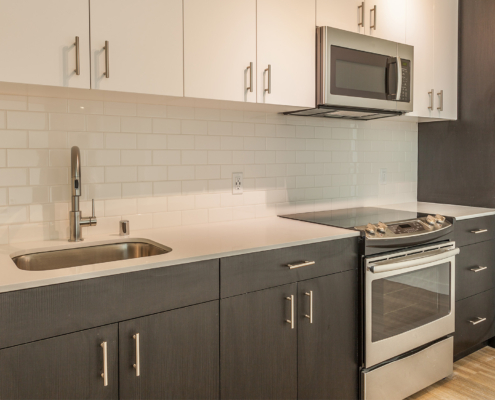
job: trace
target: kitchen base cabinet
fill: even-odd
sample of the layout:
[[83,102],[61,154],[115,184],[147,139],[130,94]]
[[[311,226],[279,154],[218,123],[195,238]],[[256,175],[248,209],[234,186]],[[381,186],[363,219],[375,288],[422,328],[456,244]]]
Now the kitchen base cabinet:
[[358,291],[357,271],[355,270],[309,280],[298,283],[298,399],[347,399],[352,400],[358,398],[358,367],[357,362],[358,322],[357,301]]
[[[118,399],[118,325],[114,324],[43,340],[0,350],[0,399],[50,399]],[[108,385],[104,386],[104,380],[101,375],[104,370],[104,348],[100,345],[106,341],[106,359],[108,378]]]
[[219,328],[218,301],[206,303],[123,322],[119,324],[119,343],[120,399],[219,399]]
[[297,284],[290,284],[221,300],[220,304],[221,344],[220,362],[221,366],[221,399],[297,399],[297,331],[295,322],[297,294]]

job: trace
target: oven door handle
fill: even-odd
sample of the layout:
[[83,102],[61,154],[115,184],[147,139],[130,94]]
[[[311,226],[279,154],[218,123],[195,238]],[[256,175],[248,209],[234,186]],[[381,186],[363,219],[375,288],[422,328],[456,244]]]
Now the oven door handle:
[[375,263],[368,269],[373,273],[381,273],[386,272],[413,267],[421,264],[425,264],[438,261],[444,259],[457,255],[461,251],[457,248],[453,249],[443,249],[438,250],[428,253],[417,254],[409,256],[404,257],[402,261],[394,262],[390,262],[390,260]]

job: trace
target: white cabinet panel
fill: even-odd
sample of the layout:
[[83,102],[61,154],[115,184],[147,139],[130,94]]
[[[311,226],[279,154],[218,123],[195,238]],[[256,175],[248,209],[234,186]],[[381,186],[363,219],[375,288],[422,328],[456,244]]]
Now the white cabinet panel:
[[[264,103],[308,107],[314,107],[315,103],[315,4],[314,0],[257,0],[257,60],[258,64],[257,77],[257,93],[258,103]],[[267,92],[271,82],[271,93]],[[271,72],[266,71],[270,64]]]
[[[90,84],[89,49],[89,15],[88,0],[0,0],[0,81],[68,87],[89,88]],[[76,36],[79,36],[80,75],[76,75],[76,50],[74,45]]]
[[365,33],[364,23],[367,10],[366,5],[362,7],[365,1],[359,0],[316,0],[316,26],[329,26],[334,28],[346,30],[358,33]]
[[365,26],[366,34],[376,37],[392,41],[403,43],[405,42],[406,0],[368,0],[365,5],[366,9],[365,14],[366,19]]
[[[182,0],[91,0],[91,44],[92,66],[92,88],[96,89],[177,96],[183,96],[183,38],[182,15]],[[109,78],[105,77],[106,68],[105,59],[105,41],[109,41]]]
[[[256,0],[184,0],[184,58],[185,96],[191,97],[250,102],[256,102]],[[250,72],[248,67],[253,62],[253,83],[250,82]],[[252,84],[253,92],[247,89]]]
[[[434,0],[434,79],[435,83],[436,99],[435,113],[437,117],[448,119],[457,119],[457,82],[458,60],[458,0]],[[441,100],[438,94],[443,89],[443,111],[437,109],[440,105]]]
[[[407,14],[406,25],[406,44],[414,46],[413,82],[414,84],[413,99],[414,103],[414,112],[407,114],[412,116],[431,117],[436,113],[429,108],[431,104],[431,100],[436,101],[434,81],[434,8],[434,0],[407,0],[406,10]],[[432,90],[433,88],[433,93],[429,94]]]

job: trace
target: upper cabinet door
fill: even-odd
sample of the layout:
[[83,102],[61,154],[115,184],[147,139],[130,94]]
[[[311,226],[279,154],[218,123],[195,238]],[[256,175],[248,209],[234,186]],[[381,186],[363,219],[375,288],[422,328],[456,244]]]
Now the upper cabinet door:
[[[89,49],[89,17],[88,0],[0,0],[0,81],[68,87],[90,88]],[[79,57],[79,76],[76,72],[77,53]],[[76,36],[79,37],[79,51],[75,48]]]
[[434,116],[453,120],[457,119],[457,86],[458,64],[458,0],[434,0],[434,61],[435,103]]
[[190,97],[249,102],[256,102],[256,0],[184,0],[184,54],[185,96]]
[[346,30],[358,33],[365,33],[364,25],[367,8],[363,0],[316,0],[316,26],[329,26],[334,28]]
[[431,103],[435,101],[434,70],[434,0],[407,0],[406,39],[406,44],[414,46],[413,82],[414,88],[413,94],[414,108],[413,112],[407,115],[425,117],[431,117],[435,114]]
[[406,4],[406,0],[367,0],[365,7],[366,7],[365,16],[366,20],[365,27],[366,34],[376,37],[400,43],[405,43],[405,38]]
[[183,96],[183,40],[182,17],[182,0],[91,0],[91,30],[92,88],[95,89],[177,96]]
[[258,103],[263,103],[307,107],[315,107],[315,4],[314,0],[257,0],[257,59],[258,63],[257,78],[257,95]]

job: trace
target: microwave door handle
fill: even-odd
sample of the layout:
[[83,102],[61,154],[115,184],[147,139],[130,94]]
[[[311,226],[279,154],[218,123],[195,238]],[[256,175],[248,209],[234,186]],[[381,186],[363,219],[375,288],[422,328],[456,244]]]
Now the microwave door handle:
[[399,57],[397,57],[397,89],[396,93],[397,93],[396,101],[400,101],[402,88],[402,67],[401,58]]
[[452,257],[459,254],[460,250],[457,248],[454,249],[444,250],[439,250],[429,253],[423,253],[415,255],[407,256],[401,261],[393,262],[388,261],[378,262],[368,268],[373,274],[393,271],[396,270],[413,267],[433,262]]
[[[389,100],[395,98],[396,98],[397,94],[396,87],[393,87],[394,83],[397,84],[398,78],[397,73],[397,69],[393,69],[392,67],[395,62],[396,62],[396,58],[388,58],[386,70],[386,89],[387,99]],[[393,76],[396,79],[392,82],[390,81]]]

